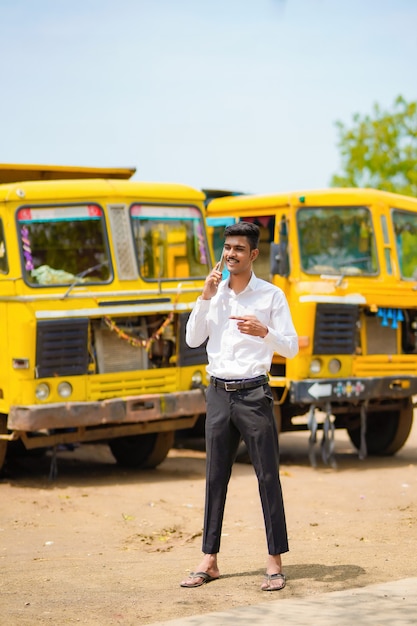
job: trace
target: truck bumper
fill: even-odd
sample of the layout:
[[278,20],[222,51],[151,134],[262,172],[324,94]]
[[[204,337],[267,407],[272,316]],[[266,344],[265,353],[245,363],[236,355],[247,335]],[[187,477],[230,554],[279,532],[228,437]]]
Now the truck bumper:
[[88,427],[107,425],[123,425],[173,419],[173,431],[175,428],[174,419],[205,413],[205,398],[204,393],[200,388],[188,391],[164,394],[152,394],[135,397],[109,399],[98,402],[74,402],[39,405],[15,406],[11,407],[8,418],[8,430],[32,432],[43,430]]
[[388,377],[372,377],[337,379],[309,379],[298,382],[292,382],[290,389],[290,402],[296,404],[314,404],[319,405],[328,402],[338,402],[358,404],[366,400],[387,398],[388,399],[400,399],[409,397],[417,394],[417,377],[400,375]]

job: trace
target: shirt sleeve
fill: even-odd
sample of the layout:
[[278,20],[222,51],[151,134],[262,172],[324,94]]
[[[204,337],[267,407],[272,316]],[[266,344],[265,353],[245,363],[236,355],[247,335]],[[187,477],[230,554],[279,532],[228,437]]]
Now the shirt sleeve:
[[274,294],[270,320],[270,325],[268,325],[268,333],[264,339],[264,341],[273,347],[274,352],[287,358],[292,358],[297,354],[299,349],[298,342],[298,337],[293,323],[289,306],[284,293],[279,291]]
[[186,342],[189,347],[193,348],[200,347],[208,337],[208,324],[207,319],[211,300],[203,300],[200,296],[197,300],[188,320],[186,327]]

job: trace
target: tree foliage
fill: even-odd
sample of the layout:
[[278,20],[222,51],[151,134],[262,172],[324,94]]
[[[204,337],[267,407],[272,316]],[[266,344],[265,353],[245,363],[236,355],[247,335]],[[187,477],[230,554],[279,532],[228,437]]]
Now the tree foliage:
[[341,157],[343,174],[332,176],[331,186],[348,187],[369,187],[408,195],[417,196],[417,102],[407,102],[402,96],[398,96],[394,102],[392,111],[382,110],[378,104],[374,105],[372,115],[362,116],[358,113],[353,116],[353,125],[350,129],[340,121],[336,122],[339,136],[338,145]]

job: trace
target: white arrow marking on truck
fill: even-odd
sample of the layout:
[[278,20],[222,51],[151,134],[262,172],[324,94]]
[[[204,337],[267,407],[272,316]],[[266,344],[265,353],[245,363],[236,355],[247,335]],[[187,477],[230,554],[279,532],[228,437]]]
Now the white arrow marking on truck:
[[332,385],[330,384],[324,384],[314,383],[308,390],[309,394],[313,396],[315,398],[330,396],[332,391]]

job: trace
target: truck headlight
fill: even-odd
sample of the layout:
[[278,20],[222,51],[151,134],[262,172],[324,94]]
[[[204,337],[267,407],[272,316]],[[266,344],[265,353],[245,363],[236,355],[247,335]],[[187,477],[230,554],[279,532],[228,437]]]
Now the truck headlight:
[[340,371],[341,367],[341,363],[339,359],[331,359],[328,364],[329,373],[336,374]]
[[61,382],[58,386],[58,394],[63,398],[67,398],[71,396],[73,390],[71,384],[67,382],[63,381],[65,382]]
[[322,366],[322,362],[320,359],[316,358],[312,360],[310,364],[310,372],[313,374],[318,374],[321,370]]
[[41,401],[45,400],[49,397],[50,393],[50,389],[48,384],[46,383],[42,383],[38,384],[35,390],[35,395],[37,399]]
[[197,372],[194,372],[191,379],[192,383],[192,388],[199,388],[202,384],[202,379],[203,381],[202,373],[199,371],[195,371]]

